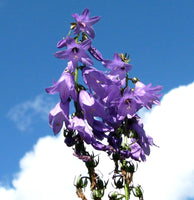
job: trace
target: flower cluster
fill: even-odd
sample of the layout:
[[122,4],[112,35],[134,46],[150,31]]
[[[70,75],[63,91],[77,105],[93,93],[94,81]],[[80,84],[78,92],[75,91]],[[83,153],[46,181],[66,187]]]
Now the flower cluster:
[[[57,58],[67,60],[67,66],[58,81],[53,83],[52,87],[46,88],[46,92],[50,94],[59,93],[60,101],[50,112],[49,117],[49,123],[55,135],[59,133],[63,127],[66,145],[70,147],[74,147],[74,155],[85,162],[91,161],[92,156],[85,150],[84,143],[91,145],[94,149],[106,152],[116,163],[119,159],[121,162],[130,159],[138,161],[146,161],[146,155],[150,155],[150,146],[154,144],[153,139],[145,133],[141,119],[137,113],[143,107],[151,109],[153,104],[159,104],[160,93],[162,86],[151,87],[151,84],[147,85],[140,82],[138,78],[129,78],[130,72],[132,68],[129,57],[125,54],[115,52],[112,60],[104,59],[101,53],[92,44],[95,34],[92,25],[99,21],[101,17],[89,17],[89,10],[87,7],[81,15],[75,14],[72,15],[76,22],[71,23],[70,31],[68,35],[58,42],[57,47],[66,49],[54,53]],[[92,57],[106,68],[106,72],[98,70],[94,65]],[[80,71],[84,84],[78,83],[78,74]],[[70,107],[72,101],[75,108],[74,113],[70,113]]]

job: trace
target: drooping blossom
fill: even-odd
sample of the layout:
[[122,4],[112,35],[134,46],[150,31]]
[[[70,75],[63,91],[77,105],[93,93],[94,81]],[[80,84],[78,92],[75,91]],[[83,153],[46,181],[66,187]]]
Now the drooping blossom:
[[85,67],[83,70],[83,77],[85,84],[89,87],[90,91],[94,91],[96,95],[102,98],[104,98],[108,95],[107,94],[105,91],[105,86],[114,84],[113,83],[112,80],[104,73],[103,72],[96,69],[92,67]]
[[131,123],[128,127],[130,130],[135,131],[135,134],[137,138],[134,139],[136,139],[138,144],[139,144],[146,155],[149,155],[150,153],[150,146],[154,145],[153,140],[150,136],[147,136],[144,129],[143,128],[143,124],[140,118],[138,117],[137,116],[135,122],[133,119],[133,123]]
[[161,94],[157,94],[162,90],[162,86],[159,86],[151,87],[151,84],[145,85],[142,82],[138,81],[135,84],[134,95],[147,109],[151,109],[153,104],[157,104],[156,105],[160,104],[159,96],[160,97],[163,95]]
[[89,9],[88,8],[84,9],[84,10],[81,15],[79,15],[76,13],[71,16],[77,21],[76,26],[74,30],[74,34],[79,34],[80,32],[84,32],[90,37],[93,39],[95,37],[95,33],[93,28],[92,27],[93,24],[97,23],[100,19],[102,17],[98,16],[97,16],[89,18]]
[[52,94],[54,94],[58,92],[62,102],[65,103],[66,103],[69,97],[72,97],[76,102],[76,91],[74,85],[74,78],[71,74],[71,73],[64,71],[61,76],[57,82],[54,82],[53,86],[49,87],[45,89],[47,93]]
[[52,128],[55,135],[59,133],[63,126],[64,121],[66,126],[68,126],[69,122],[69,102],[67,102],[64,104],[61,102],[60,102],[54,107],[55,108],[51,110],[49,116],[49,124],[51,128]]
[[69,125],[68,124],[68,129],[73,130],[77,130],[79,135],[80,135],[83,140],[88,144],[91,144],[92,140],[94,137],[94,136],[91,129],[87,123],[82,119],[75,116],[71,121]]
[[[107,114],[105,110],[103,105],[98,102],[95,98],[90,95],[84,90],[82,90],[79,94],[79,102],[82,109],[84,113],[84,117],[95,132],[98,136],[96,137],[100,138],[100,133],[114,130],[113,128],[105,124]],[[105,136],[104,133],[101,137],[103,138]]]
[[[66,41],[67,49],[65,50],[59,51],[54,54],[57,58],[63,59],[67,59],[67,60],[72,62],[74,69],[78,66],[78,62],[80,62],[87,66],[89,66],[93,65],[93,61],[92,60],[86,52],[89,48],[91,45],[91,39],[85,40],[82,42],[78,44],[74,39],[69,36],[67,36]],[[73,72],[72,70],[71,72]]]

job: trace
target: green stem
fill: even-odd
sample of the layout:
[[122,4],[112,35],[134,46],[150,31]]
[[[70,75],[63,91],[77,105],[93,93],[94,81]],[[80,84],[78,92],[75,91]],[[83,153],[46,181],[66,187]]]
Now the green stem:
[[78,79],[78,67],[76,67],[75,72],[75,86],[77,93],[78,91],[77,92],[78,87],[77,89]]
[[125,200],[129,200],[130,196],[130,192],[129,185],[128,186],[127,181],[125,181]]

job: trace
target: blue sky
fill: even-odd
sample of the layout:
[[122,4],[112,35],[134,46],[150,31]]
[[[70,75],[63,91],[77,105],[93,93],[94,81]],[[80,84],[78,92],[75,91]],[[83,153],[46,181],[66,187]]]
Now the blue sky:
[[[53,79],[57,80],[65,67],[66,62],[57,59],[52,55],[57,51],[56,43],[66,35],[69,29],[69,23],[74,21],[70,14],[77,13],[81,13],[87,6],[90,10],[91,16],[102,16],[101,20],[94,26],[96,35],[93,45],[100,50],[104,58],[108,59],[112,59],[114,53],[127,52],[131,56],[133,68],[131,72],[131,76],[137,76],[140,80],[146,84],[151,83],[154,85],[163,85],[163,94],[166,94],[182,85],[187,86],[193,83],[194,79],[193,36],[194,2],[191,0],[183,1],[179,0],[139,1],[131,0],[127,1],[123,0],[118,1],[104,0],[93,1],[79,0],[73,0],[69,1],[63,0],[54,1],[48,0],[20,1],[0,0],[0,24],[1,28],[0,33],[1,46],[0,51],[1,55],[0,64],[0,95],[1,99],[0,110],[1,111],[0,118],[1,123],[0,130],[0,187],[9,188],[13,186],[13,180],[16,174],[21,171],[20,161],[28,151],[32,151],[33,147],[41,137],[52,136],[52,130],[49,128],[47,118],[49,110],[59,101],[58,96],[50,96],[45,93],[44,89],[52,84]],[[187,111],[185,118],[190,114],[193,107],[191,99],[183,99],[179,106],[181,107],[190,104]],[[174,112],[183,117],[179,112],[179,107]],[[180,93],[180,99],[184,97]],[[194,171],[194,167],[189,170]]]

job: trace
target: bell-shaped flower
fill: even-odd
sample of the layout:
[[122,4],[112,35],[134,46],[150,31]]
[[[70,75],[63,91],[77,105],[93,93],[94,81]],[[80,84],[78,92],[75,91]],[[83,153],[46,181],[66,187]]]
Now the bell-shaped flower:
[[163,95],[161,94],[157,94],[162,90],[162,86],[159,86],[151,87],[151,84],[145,85],[142,82],[138,81],[135,84],[134,95],[137,99],[138,100],[142,103],[142,105],[148,109],[151,109],[153,104],[157,104],[156,105],[160,104],[160,100],[158,99]]
[[118,53],[115,53],[113,57],[113,60],[103,60],[102,64],[107,68],[111,70],[109,74],[114,76],[119,77],[120,80],[124,79],[126,75],[127,72],[131,70],[132,66],[132,65],[129,64],[122,61],[122,60]]
[[76,98],[76,91],[74,85],[74,78],[71,74],[71,73],[64,71],[61,76],[57,82],[54,82],[53,86],[50,87],[45,89],[47,93],[51,94],[55,94],[55,93],[59,92],[60,97],[62,102],[65,104],[70,96],[71,97],[75,100],[74,101],[78,100]]
[[146,157],[140,145],[134,141],[132,140],[131,142],[133,143],[130,145],[131,151],[130,150],[131,155],[130,157],[135,160],[136,160],[140,161],[140,157],[142,161],[146,161]]
[[95,37],[95,33],[93,27],[92,29],[92,25],[96,23],[100,20],[100,16],[97,16],[89,18],[89,9],[88,8],[84,9],[84,10],[81,15],[79,15],[76,13],[71,16],[77,21],[76,26],[74,30],[74,34],[79,34],[80,32],[84,32],[90,37],[93,39]]
[[125,159],[130,157],[135,160],[138,161],[143,160],[141,161],[146,161],[146,157],[144,152],[139,144],[134,141],[131,141],[130,150],[121,150],[120,153],[122,158]]
[[[81,107],[84,112],[84,117],[92,128],[96,131],[103,132],[112,131],[113,129],[104,123],[104,120],[106,120],[107,114],[104,109],[104,106],[98,102],[95,98],[90,95],[85,90],[81,90],[79,94],[79,102]],[[98,120],[99,117],[102,121]]]
[[[66,41],[67,49],[65,50],[60,51],[55,53],[54,55],[58,58],[63,59],[67,59],[67,60],[72,62],[74,69],[77,67],[78,63],[79,62],[80,62],[87,66],[93,65],[93,61],[92,60],[88,55],[86,52],[89,48],[91,45],[91,39],[85,40],[79,44],[75,42],[75,40],[69,36],[67,36]],[[71,71],[72,72],[75,70]]]
[[113,83],[111,79],[106,76],[106,74],[101,71],[98,70],[92,67],[85,67],[83,70],[83,78],[85,83],[89,88],[89,89],[94,91],[97,96],[101,98],[105,98],[107,95],[106,89],[105,86],[112,85]]
[[142,107],[140,103],[138,103],[136,99],[135,100],[134,96],[129,87],[127,87],[124,91],[123,96],[120,100],[119,104],[118,105],[118,111],[119,119],[123,119],[127,116],[129,119],[135,116],[136,112]]
[[129,124],[127,127],[129,129],[133,132],[134,132],[135,137],[134,135],[133,141],[135,141],[136,139],[137,143],[138,143],[145,154],[148,155],[150,154],[150,146],[154,145],[153,140],[150,136],[147,136],[144,129],[143,128],[143,124],[141,120],[137,115],[132,121],[134,122],[130,123]]
[[73,130],[77,130],[79,135],[80,135],[80,136],[87,144],[91,144],[92,140],[94,137],[94,135],[93,135],[91,127],[82,119],[75,116],[71,121],[72,122],[68,125],[68,129]]
[[64,121],[66,126],[68,126],[69,122],[69,102],[67,102],[64,104],[61,102],[60,102],[54,107],[55,108],[51,110],[49,116],[49,124],[51,128],[52,128],[55,135],[59,133],[63,126]]

